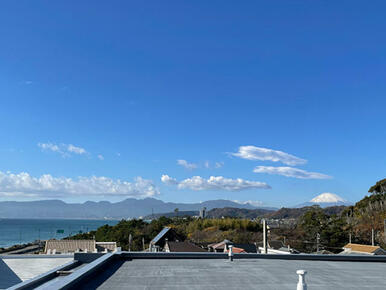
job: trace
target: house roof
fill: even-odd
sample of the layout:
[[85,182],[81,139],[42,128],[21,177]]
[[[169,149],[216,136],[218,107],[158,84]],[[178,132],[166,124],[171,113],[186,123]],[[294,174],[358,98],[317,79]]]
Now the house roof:
[[210,247],[214,249],[224,249],[226,244],[234,244],[229,240],[226,239],[222,241],[223,242],[209,244],[208,247]]
[[87,249],[88,252],[93,252],[96,248],[96,244],[95,240],[57,240],[51,239],[53,240],[47,240],[46,242],[45,249],[45,253],[47,253],[49,249],[51,252],[55,249],[57,252],[66,253],[71,252],[75,252],[78,250],[84,251]]
[[[234,246],[232,248],[232,252],[235,253],[247,253],[243,248],[239,248]],[[226,252],[228,252],[227,250]]]
[[376,251],[380,249],[380,247],[378,246],[365,245],[359,244],[348,243],[342,248],[346,249],[350,249],[352,251],[356,252],[373,253]]
[[96,245],[97,249],[106,249],[111,251],[115,251],[117,248],[116,242],[96,242]]
[[207,251],[189,242],[175,242],[169,241],[168,240],[167,245],[169,248],[170,252],[207,252]]
[[257,251],[256,245],[254,244],[233,244],[233,249],[235,249],[235,247],[240,248],[244,250],[246,251],[244,252],[251,253],[256,253]]

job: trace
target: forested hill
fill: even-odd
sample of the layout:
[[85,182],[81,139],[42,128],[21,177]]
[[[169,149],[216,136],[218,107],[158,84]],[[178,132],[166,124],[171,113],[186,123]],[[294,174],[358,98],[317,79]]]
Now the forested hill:
[[[259,218],[282,219],[295,219],[300,217],[306,212],[321,207],[317,206],[311,206],[300,208],[282,208],[278,210],[262,209],[250,209],[230,207],[219,208],[215,208],[207,211],[206,218],[220,218],[224,217],[237,218],[250,219]],[[147,216],[143,219],[150,219],[159,218],[163,216],[168,218],[177,217],[192,216],[196,216],[200,213],[197,211],[177,211],[173,212],[150,215]],[[334,206],[321,209],[326,215],[332,215],[334,214],[339,215],[348,207],[344,206]]]
[[[276,219],[297,218],[301,217],[301,216],[307,212],[316,208],[321,208],[318,206],[307,206],[309,207],[295,208],[282,208],[277,211],[269,213],[264,216],[267,218]],[[335,206],[331,207],[328,207],[321,209],[325,214],[330,215],[337,214],[335,215],[340,215],[346,208],[346,206]]]
[[224,217],[241,218],[246,218],[251,219],[264,216],[275,211],[266,209],[246,209],[236,208],[227,207],[223,208],[216,208],[209,211],[208,210],[207,217],[210,218],[220,218]]

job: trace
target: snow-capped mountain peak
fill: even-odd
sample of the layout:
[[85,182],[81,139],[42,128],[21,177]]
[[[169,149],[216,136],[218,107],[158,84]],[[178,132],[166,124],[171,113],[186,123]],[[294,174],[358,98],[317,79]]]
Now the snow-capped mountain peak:
[[317,203],[333,203],[346,202],[344,199],[337,195],[333,193],[323,193],[310,200],[310,202]]

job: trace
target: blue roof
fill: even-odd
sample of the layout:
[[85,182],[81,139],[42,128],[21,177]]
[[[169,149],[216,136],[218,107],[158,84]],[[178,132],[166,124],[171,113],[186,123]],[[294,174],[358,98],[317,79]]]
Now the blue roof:
[[168,227],[166,227],[158,233],[153,239],[151,242],[152,243],[156,243],[172,228]]

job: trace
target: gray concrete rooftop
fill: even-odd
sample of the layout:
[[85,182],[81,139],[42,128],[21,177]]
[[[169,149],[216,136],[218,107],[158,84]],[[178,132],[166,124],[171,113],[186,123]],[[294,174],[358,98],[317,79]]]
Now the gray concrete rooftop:
[[112,263],[103,271],[94,276],[91,281],[82,284],[76,289],[106,289],[110,290],[119,289],[267,289],[296,289],[298,278],[295,270],[302,269],[307,270],[306,281],[310,290],[315,289],[386,289],[386,263],[364,262],[320,261],[245,259],[238,259],[231,262],[221,259],[134,259],[130,261],[118,260]]
[[33,278],[59,266],[63,265],[73,260],[73,256],[69,255],[10,255],[6,256],[0,256],[0,289],[4,289],[12,286],[23,281]]

